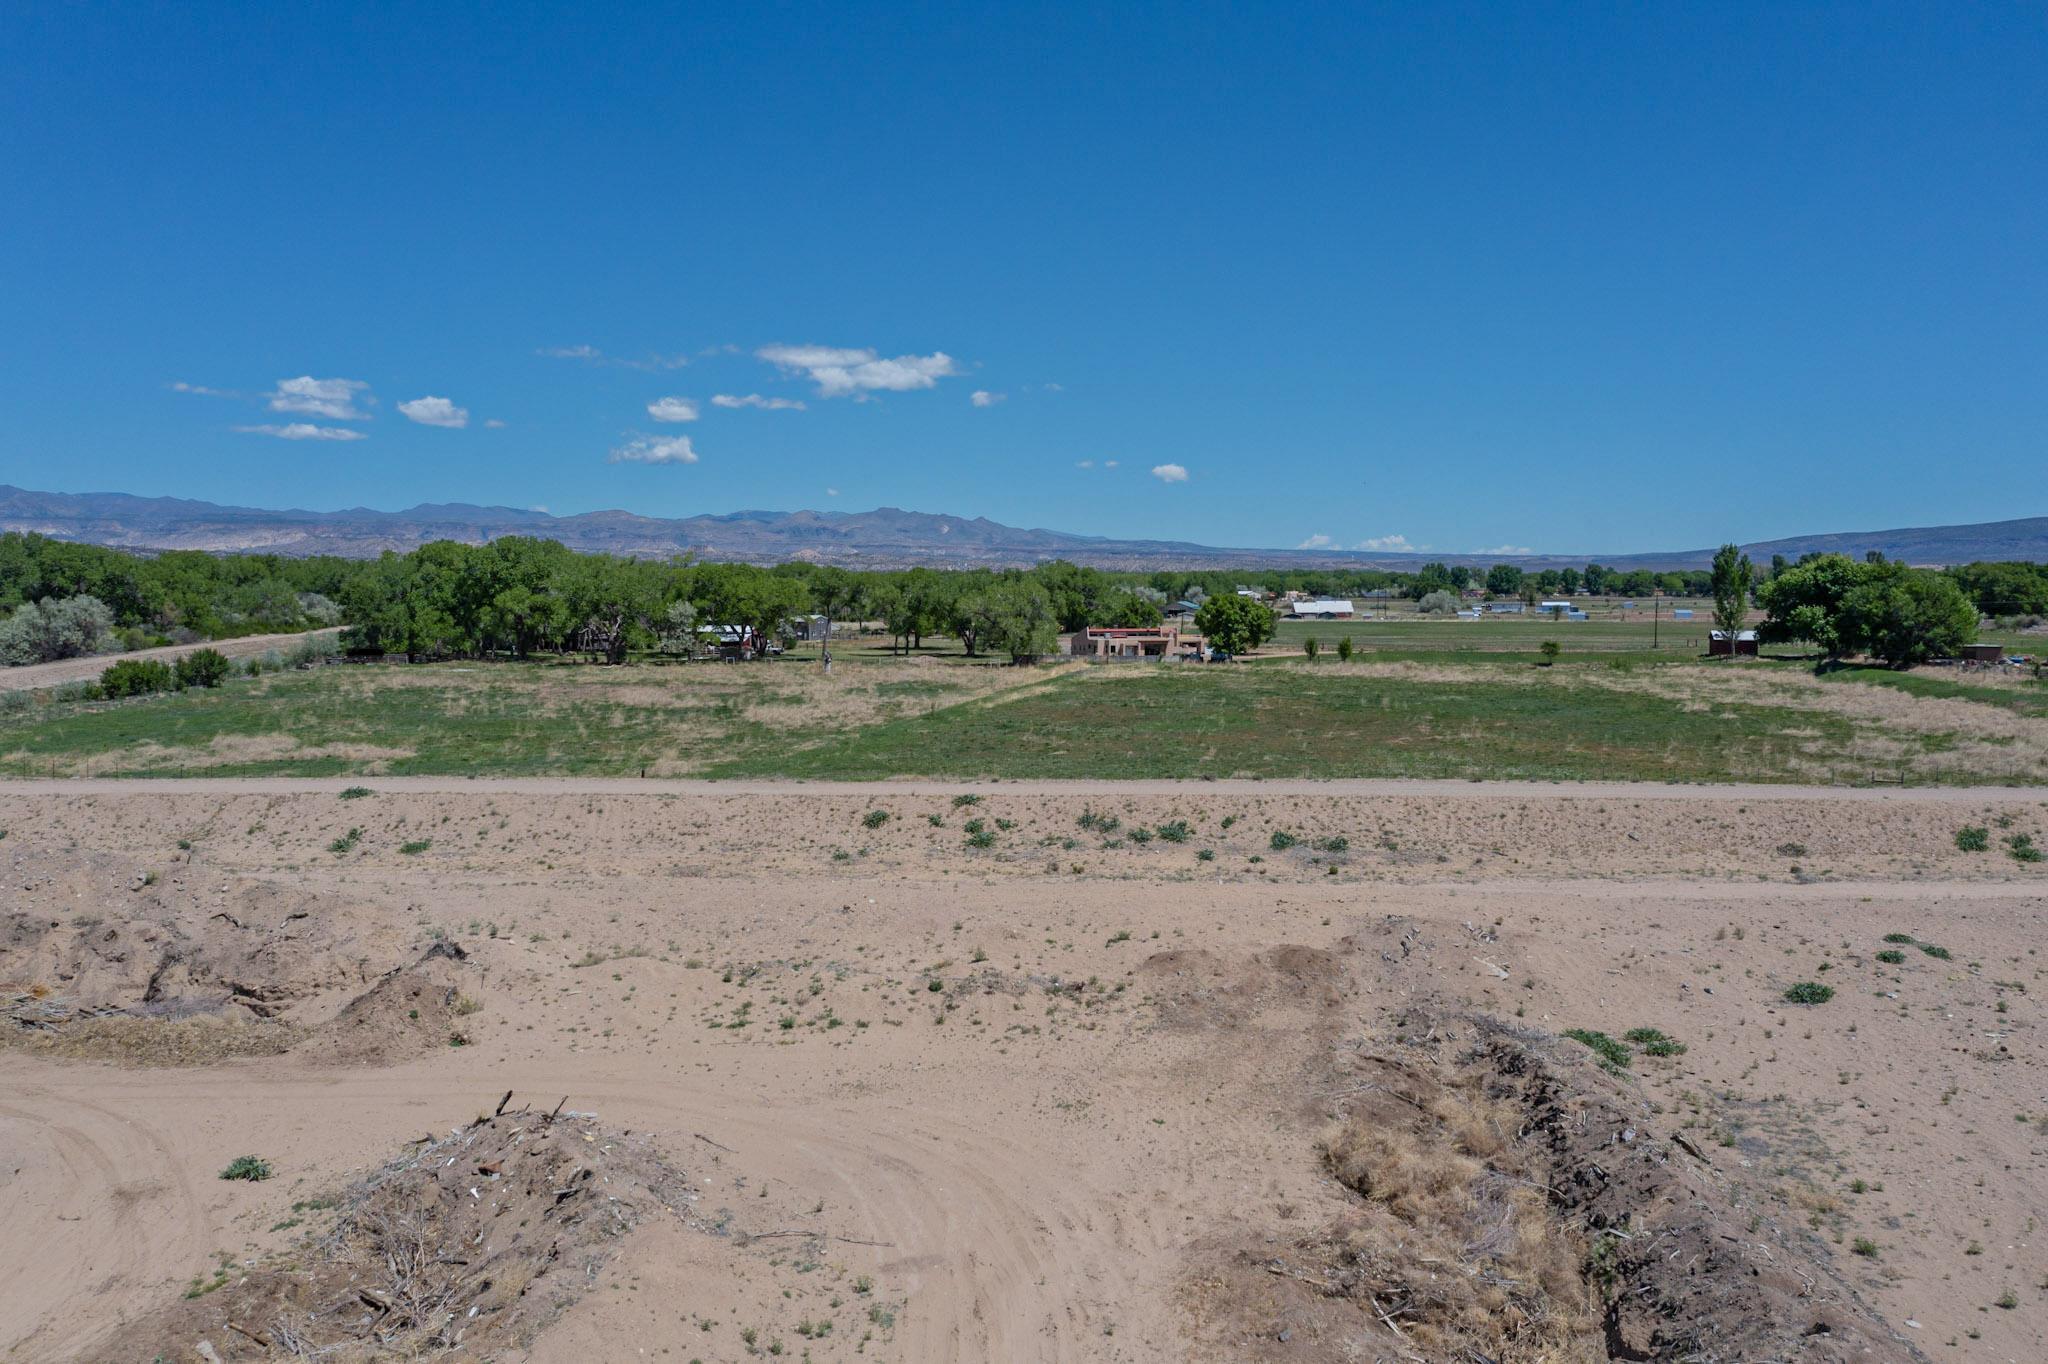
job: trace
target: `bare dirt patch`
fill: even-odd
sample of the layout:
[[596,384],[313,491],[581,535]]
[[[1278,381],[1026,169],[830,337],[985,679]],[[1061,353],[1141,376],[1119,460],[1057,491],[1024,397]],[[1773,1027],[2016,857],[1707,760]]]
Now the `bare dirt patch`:
[[[130,1007],[175,941],[168,996],[205,1006],[169,1026],[302,1029],[292,1049],[174,1069],[82,1064],[51,1053],[0,1052],[0,1181],[16,1235],[0,1239],[0,1357],[100,1360],[99,1345],[217,1280],[200,1305],[267,1271],[311,1276],[335,1217],[304,1208],[362,1184],[404,1141],[465,1128],[507,1088],[669,1154],[689,1169],[693,1216],[644,1218],[547,1325],[461,1342],[517,1364],[622,1357],[884,1359],[1231,1360],[1606,1358],[1612,1340],[1654,1358],[1826,1359],[1852,1342],[1884,1361],[1901,1335],[1941,1358],[2048,1356],[2037,1212],[2048,1201],[2039,867],[1954,845],[1961,822],[2044,838],[2039,797],[1465,788],[885,786],[812,790],[369,782],[370,794],[252,783],[0,793],[0,909],[28,925],[5,961],[17,995],[76,1015],[88,998]],[[1611,1075],[1566,1030],[1640,1036]],[[243,1153],[275,1165],[259,1184],[217,1178]],[[267,999],[243,968],[270,961],[291,993]],[[1827,983],[1826,1003],[1788,1002],[1795,982]],[[249,1297],[311,1313],[333,1300]]]

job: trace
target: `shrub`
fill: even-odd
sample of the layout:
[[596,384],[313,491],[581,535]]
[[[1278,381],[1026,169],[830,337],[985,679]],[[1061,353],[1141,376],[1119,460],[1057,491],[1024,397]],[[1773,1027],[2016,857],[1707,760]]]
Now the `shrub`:
[[1627,1069],[1631,1061],[1631,1052],[1627,1046],[1602,1032],[1583,1029],[1569,1029],[1563,1035],[1580,1043],[1594,1052],[1603,1068],[1613,1072]]
[[1314,636],[1305,638],[1303,647],[1305,656],[1311,661],[1315,660],[1320,652],[1320,643]]
[[1120,828],[1120,817],[1113,815],[1098,814],[1091,809],[1085,809],[1076,821],[1082,829],[1108,834]]
[[1968,852],[1979,852],[1987,850],[1989,846],[1989,830],[1982,826],[1966,825],[1957,831],[1954,837],[1955,846],[1960,850]]
[[422,854],[431,847],[431,839],[417,839],[400,844],[399,853],[410,856]]
[[1876,952],[1875,959],[1879,962],[1890,965],[1902,965],[1905,959],[1902,951],[1895,949],[1887,949]]
[[1348,635],[1340,638],[1337,647],[1337,652],[1340,660],[1344,662],[1350,661],[1355,651],[1352,638]]
[[1932,944],[1922,943],[1917,946],[1926,955],[1944,961],[1952,959],[1952,953],[1944,947]]
[[1912,935],[1900,932],[1893,932],[1885,934],[1882,940],[1888,944],[1909,945],[1916,941]]
[[1817,1005],[1829,1001],[1834,993],[1832,987],[1815,982],[1808,981],[1796,983],[1784,992],[1783,997],[1787,1002],[1804,1005]]
[[338,793],[338,798],[345,800],[359,799],[371,796],[374,792],[369,788],[359,785],[346,788]]
[[269,1179],[273,1173],[271,1165],[263,1158],[253,1155],[244,1155],[234,1159],[218,1176],[221,1180],[235,1180],[257,1182]]
[[1336,854],[1346,852],[1348,848],[1348,838],[1342,835],[1335,835],[1315,841],[1312,846],[1319,851]]
[[2034,843],[2030,834],[2020,833],[2009,836],[2005,841],[2009,854],[2014,860],[2026,863],[2036,863],[2043,860],[2043,852]]
[[353,850],[361,840],[363,832],[360,828],[351,827],[347,833],[337,838],[330,843],[328,850],[337,855],[344,855]]
[[102,672],[99,684],[107,698],[118,699],[171,691],[177,686],[176,676],[169,665],[155,659],[129,659],[115,663]]
[[979,849],[985,849],[994,846],[997,837],[993,831],[982,829],[969,834],[966,840],[967,847]]
[[1276,851],[1284,851],[1297,845],[1299,839],[1294,835],[1286,831],[1274,831],[1271,836],[1269,842],[1270,849]]
[[232,672],[232,665],[225,655],[213,648],[202,648],[186,655],[177,661],[175,673],[179,688],[214,688],[220,686]]
[[1459,598],[1448,590],[1438,590],[1427,593],[1418,601],[1417,610],[1419,614],[1455,614],[1459,607]]
[[1186,842],[1190,836],[1190,827],[1185,820],[1174,820],[1160,824],[1156,832],[1159,838],[1164,841],[1177,844]]
[[877,808],[864,813],[861,822],[864,828],[875,829],[887,823],[890,817],[887,811]]
[[1561,653],[1561,645],[1556,640],[1545,640],[1539,646],[1539,666],[1552,666]]
[[55,661],[107,652],[114,643],[112,610],[96,597],[82,595],[60,600],[51,598],[25,603],[0,624],[0,664],[23,665]]
[[1858,1237],[1853,1240],[1851,1248],[1853,1253],[1859,1256],[1867,1258],[1876,1258],[1879,1253],[1879,1248],[1875,1242],[1866,1237]]
[[1150,842],[1154,836],[1151,830],[1143,827],[1134,827],[1127,833],[1130,841],[1142,846]]

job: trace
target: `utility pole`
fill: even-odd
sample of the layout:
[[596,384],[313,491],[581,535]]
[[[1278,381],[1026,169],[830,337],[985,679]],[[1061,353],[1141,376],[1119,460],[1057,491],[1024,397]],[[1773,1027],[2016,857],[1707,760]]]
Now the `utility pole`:
[[1653,650],[1661,647],[1659,640],[1661,616],[1661,589],[1653,589]]

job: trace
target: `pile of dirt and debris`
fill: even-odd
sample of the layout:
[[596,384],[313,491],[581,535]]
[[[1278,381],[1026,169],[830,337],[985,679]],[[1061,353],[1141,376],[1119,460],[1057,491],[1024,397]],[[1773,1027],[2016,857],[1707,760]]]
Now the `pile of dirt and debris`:
[[1802,1226],[1784,1224],[1713,1167],[1705,1151],[1676,1131],[1660,1134],[1648,1105],[1567,1043],[1482,1016],[1415,1009],[1395,1018],[1387,1033],[1342,1047],[1335,1120],[1322,1145],[1325,1169],[1354,1197],[1335,1221],[1279,1250],[1274,1244],[1230,1248],[1200,1286],[1206,1303],[1235,1300],[1236,1311],[1213,1313],[1207,1334],[1247,1358],[1465,1360],[1512,1364],[1623,1360],[1707,1364],[1767,1358],[1791,1364],[1904,1364],[1924,1358],[1887,1326],[1834,1267],[1829,1246]]
[[0,1044],[53,1055],[111,1059],[148,1064],[180,1064],[283,1051],[325,1022],[407,953],[406,931],[373,906],[212,870],[178,858],[155,868],[112,855],[14,845],[0,901]]
[[650,1218],[686,1213],[695,1195],[683,1174],[666,1163],[646,1138],[604,1130],[591,1114],[502,1111],[437,1140],[424,1139],[341,1197],[330,1229],[312,1236],[290,1255],[226,1271],[227,1283],[126,1325],[92,1359],[155,1359],[183,1364],[314,1357],[343,1362],[377,1359],[482,1358],[527,1345],[544,1326],[589,1289],[626,1234]]
[[453,941],[442,940],[427,949],[416,962],[392,969],[297,1048],[301,1055],[348,1064],[386,1064],[449,1046],[467,1046],[473,1039],[467,1017],[479,1007],[473,997],[464,993],[466,952]]

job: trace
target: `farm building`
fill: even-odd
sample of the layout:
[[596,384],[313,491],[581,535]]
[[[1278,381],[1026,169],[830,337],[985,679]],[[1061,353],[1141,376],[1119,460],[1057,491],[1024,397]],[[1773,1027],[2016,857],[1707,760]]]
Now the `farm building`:
[[1173,658],[1189,651],[1199,651],[1202,644],[1201,636],[1183,633],[1176,625],[1169,623],[1154,627],[1133,628],[1089,626],[1071,636],[1068,648],[1069,656],[1102,660],[1128,660]]
[[1710,634],[1708,652],[1710,656],[1756,656],[1758,652],[1758,639],[1756,630],[1739,630],[1731,642],[1726,632],[1714,629]]
[[1675,608],[1672,612],[1672,618],[1676,621],[1688,621],[1694,619],[1694,614],[1693,610],[1685,608]]
[[1959,656],[1967,662],[1994,663],[2002,661],[2004,657],[2004,649],[2002,645],[1994,644],[1972,644],[1963,646]]
[[1351,619],[1354,614],[1354,603],[1348,599],[1314,598],[1292,602],[1292,617],[1298,619]]

